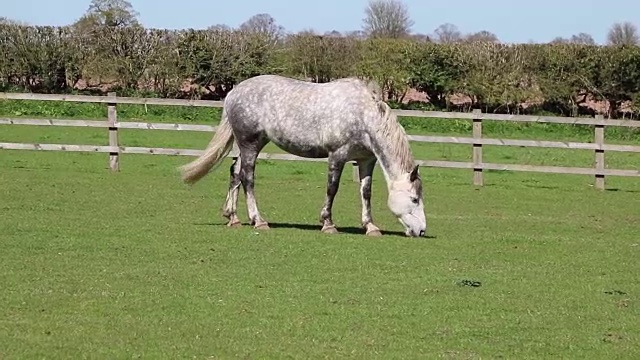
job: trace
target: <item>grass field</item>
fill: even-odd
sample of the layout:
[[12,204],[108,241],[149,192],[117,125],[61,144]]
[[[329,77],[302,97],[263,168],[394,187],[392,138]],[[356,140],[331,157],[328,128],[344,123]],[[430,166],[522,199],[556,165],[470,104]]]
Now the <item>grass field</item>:
[[[325,190],[326,171],[322,163],[260,161],[255,184],[259,207],[274,229],[258,233],[249,228],[227,229],[219,212],[227,189],[227,170],[222,168],[191,188],[180,183],[176,168],[188,158],[123,154],[120,174],[107,171],[107,154],[13,151],[0,151],[0,359],[55,358],[444,358],[448,359],[519,358],[634,359],[640,357],[640,283],[636,280],[640,269],[640,182],[633,178],[607,177],[607,191],[595,191],[592,177],[488,171],[484,188],[473,189],[469,170],[423,169],[430,238],[414,239],[398,235],[402,228],[385,207],[386,192],[380,171],[376,171],[373,189],[373,216],[386,235],[380,238],[365,238],[358,228],[360,209],[357,186],[346,172],[333,210],[341,235],[322,235],[317,221]],[[99,144],[107,143],[106,130],[94,129],[0,126],[0,141]],[[575,166],[592,166],[592,152],[486,147],[486,161]],[[120,133],[123,145],[204,148],[211,134],[133,130]],[[588,133],[567,128],[529,127],[496,127],[490,130],[505,137],[552,139],[588,139]],[[417,159],[470,160],[470,146],[414,144]],[[637,154],[606,154],[611,167],[638,168]],[[29,108],[20,114],[13,113],[17,104],[0,106],[0,116],[70,116]],[[154,121],[186,122],[174,114],[144,114],[129,116]],[[408,127],[410,133],[452,133],[450,128],[427,130],[421,125]],[[618,142],[637,143],[635,137],[621,132],[612,135]],[[209,122],[206,114],[193,112],[191,122]],[[75,117],[93,117],[81,108]]]

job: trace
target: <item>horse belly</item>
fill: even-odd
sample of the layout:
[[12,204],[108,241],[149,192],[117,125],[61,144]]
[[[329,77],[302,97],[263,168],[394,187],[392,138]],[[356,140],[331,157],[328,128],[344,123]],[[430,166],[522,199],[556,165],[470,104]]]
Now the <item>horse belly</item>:
[[328,157],[328,153],[326,149],[320,146],[309,145],[299,144],[295,144],[290,142],[280,141],[272,139],[273,143],[282,150],[297,156],[308,158],[324,158]]
[[294,155],[307,158],[327,158],[331,151],[343,147],[353,138],[349,133],[343,124],[325,129],[312,121],[304,125],[288,126],[270,126],[263,128],[270,141],[283,150]]

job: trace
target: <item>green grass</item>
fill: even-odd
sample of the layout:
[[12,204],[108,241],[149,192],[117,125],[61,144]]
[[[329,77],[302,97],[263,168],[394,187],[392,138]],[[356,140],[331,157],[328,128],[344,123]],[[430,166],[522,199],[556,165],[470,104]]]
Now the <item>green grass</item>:
[[[256,187],[260,209],[275,228],[258,234],[249,227],[227,230],[219,213],[227,183],[225,170],[213,173],[192,189],[180,184],[175,168],[187,159],[161,156],[130,155],[123,157],[121,173],[109,173],[104,154],[2,151],[0,180],[2,219],[0,235],[0,357],[8,359],[49,357],[142,358],[340,358],[638,358],[640,338],[638,236],[640,185],[628,179],[614,179],[619,191],[599,192],[589,187],[587,178],[556,175],[509,173],[488,174],[488,186],[474,191],[467,171],[431,169],[424,178],[430,239],[414,239],[396,235],[402,229],[384,206],[386,193],[379,170],[375,175],[373,213],[386,236],[374,239],[358,234],[359,204],[356,185],[345,176],[335,206],[335,218],[342,235],[321,235],[317,218],[324,194],[325,170],[323,164],[259,162]],[[481,287],[458,286],[461,280],[481,281]]]
[[[473,189],[470,170],[423,169],[430,238],[414,239],[398,235],[402,228],[386,208],[386,191],[379,168],[374,176],[372,214],[386,236],[368,239],[358,229],[360,206],[358,187],[346,171],[333,211],[341,235],[322,235],[317,221],[325,190],[326,170],[322,163],[259,161],[256,177],[256,193],[261,211],[274,228],[258,234],[249,227],[227,229],[219,212],[227,189],[227,165],[191,188],[180,183],[176,168],[188,158],[123,154],[120,174],[107,170],[107,154],[18,151],[2,151],[0,157],[0,358],[318,358],[568,358],[639,358],[640,320],[638,272],[640,182],[633,178],[607,177],[607,191],[595,191],[592,177],[533,173],[486,172],[484,188]],[[593,156],[590,151],[485,147],[487,161],[591,167]],[[0,141],[107,144],[105,129],[1,126]],[[211,134],[190,132],[122,130],[121,143],[132,146],[204,148]],[[470,160],[469,145],[413,144],[417,159]],[[533,125],[525,131],[495,126],[495,133],[527,139],[580,138],[570,127],[553,134]],[[175,114],[192,110],[178,110],[151,116],[131,110],[130,117],[154,121],[185,122]],[[617,167],[638,168],[637,155],[607,153],[607,161]],[[204,114],[194,110],[194,122],[211,123]],[[460,286],[462,280],[480,281],[481,287]],[[90,118],[88,110],[77,111],[77,118]],[[408,130],[412,133],[432,133],[424,128]],[[240,202],[242,219],[246,220],[243,197]],[[22,116],[45,116],[42,111]],[[51,117],[70,117],[54,112]]]

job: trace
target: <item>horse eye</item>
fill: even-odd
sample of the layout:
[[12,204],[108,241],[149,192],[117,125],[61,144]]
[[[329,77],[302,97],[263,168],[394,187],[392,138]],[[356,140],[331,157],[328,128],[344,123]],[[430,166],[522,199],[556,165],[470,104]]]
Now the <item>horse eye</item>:
[[415,197],[414,196],[411,200],[414,204],[418,204],[419,202],[419,198]]

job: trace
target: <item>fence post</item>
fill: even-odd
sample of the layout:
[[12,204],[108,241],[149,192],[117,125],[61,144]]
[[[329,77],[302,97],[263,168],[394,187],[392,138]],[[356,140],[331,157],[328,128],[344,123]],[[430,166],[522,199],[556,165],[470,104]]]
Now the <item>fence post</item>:
[[[107,103],[108,111],[108,120],[109,142],[109,146],[114,147],[118,147],[118,145],[117,111],[115,99],[117,94],[114,92],[109,92],[108,95],[109,99],[115,101]],[[109,152],[109,164],[111,171],[119,171],[119,147],[116,152]]]
[[[473,146],[473,168],[474,174],[473,181],[475,186],[483,186],[482,151],[482,144],[474,141]],[[473,140],[480,140],[482,137],[482,119],[474,117],[473,122]],[[474,115],[480,115],[483,111],[480,109],[474,109],[473,112]]]
[[[604,145],[604,124],[596,124],[594,130],[595,134],[594,139],[597,147],[595,151],[595,166],[596,170],[595,181],[595,187],[600,190],[605,190],[605,177],[604,173],[605,165],[605,153],[603,145]],[[601,115],[596,115],[595,118],[601,121],[605,118]]]

